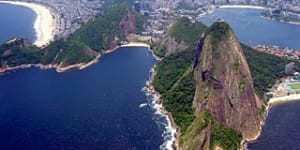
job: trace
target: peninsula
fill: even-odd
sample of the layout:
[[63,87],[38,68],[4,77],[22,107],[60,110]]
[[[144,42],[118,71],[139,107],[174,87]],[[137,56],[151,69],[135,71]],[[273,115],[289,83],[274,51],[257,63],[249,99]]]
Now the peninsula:
[[[32,66],[38,66],[42,68],[56,68],[57,72],[61,72],[73,68],[77,68],[82,69],[96,62],[102,54],[108,53],[113,49],[134,40],[130,37],[141,32],[146,19],[141,15],[131,10],[128,5],[118,5],[112,8],[109,4],[103,6],[103,15],[96,17],[95,20],[82,25],[81,29],[76,31],[66,38],[57,38],[49,44],[45,42],[52,41],[54,33],[49,31],[54,28],[52,27],[47,28],[49,21],[43,22],[43,17],[50,17],[50,22],[54,20],[53,16],[38,16],[35,25],[42,25],[44,29],[40,31],[38,40],[33,44],[28,40],[20,38],[14,38],[0,45],[0,72],[6,72],[4,71],[20,68],[26,68]],[[49,11],[45,11],[47,7],[42,7],[38,4],[12,2],[13,4],[24,5],[39,8],[41,12],[48,12],[43,14],[49,14]],[[63,34],[57,33],[56,38],[60,35],[64,35],[65,31]]]
[[[107,1],[91,7],[92,1],[80,3],[90,5],[86,6],[91,14],[88,18],[82,17],[74,20],[74,16],[84,14],[80,8],[78,13],[59,13],[59,17],[53,16],[54,26],[60,28],[55,30],[54,41],[46,35],[39,35],[44,39],[34,45],[26,39],[14,38],[0,45],[0,72],[4,72],[9,70],[33,66],[38,66],[42,68],[55,68],[59,72],[76,67],[82,69],[96,62],[104,54],[111,52],[122,46],[149,46],[144,44],[129,43],[142,40],[150,43],[154,53],[162,59],[156,65],[152,82],[148,84],[151,92],[156,95],[157,102],[162,104],[162,111],[169,116],[169,119],[177,133],[172,138],[174,149],[239,149],[244,142],[255,139],[259,135],[264,118],[268,108],[268,100],[265,96],[266,92],[275,84],[277,80],[285,76],[283,69],[290,60],[255,50],[239,42],[234,32],[226,22],[220,20],[208,27],[193,19],[193,15],[187,15],[191,12],[177,13],[173,2],[165,4],[161,1],[155,1],[152,5],[153,12],[146,12],[149,8],[146,2],[141,11],[138,6],[132,9],[134,1]],[[42,10],[48,9],[58,12],[57,8],[47,3],[54,3],[59,6],[56,0],[50,2],[40,3],[45,5]],[[67,7],[72,11],[73,2],[65,1]],[[300,66],[299,62],[295,61],[295,66]],[[275,62],[278,67],[272,67]],[[46,32],[54,30],[48,28]],[[82,2],[77,0],[74,2]]]

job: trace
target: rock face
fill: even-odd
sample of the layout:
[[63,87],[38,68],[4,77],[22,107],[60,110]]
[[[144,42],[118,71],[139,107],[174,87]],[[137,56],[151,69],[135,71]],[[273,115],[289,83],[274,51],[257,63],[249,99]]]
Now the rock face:
[[136,33],[136,21],[135,16],[131,13],[133,12],[127,11],[127,15],[123,17],[119,25],[120,32],[121,31],[123,31],[125,35],[126,36],[132,33]]
[[213,24],[204,34],[198,45],[198,49],[195,56],[194,72],[194,76],[196,80],[196,89],[193,104],[197,115],[207,109],[212,115],[214,120],[219,123],[236,130],[242,133],[243,139],[254,138],[258,133],[260,129],[260,125],[261,117],[258,111],[258,106],[260,106],[260,101],[256,95],[253,85],[253,81],[250,72],[245,56],[238,40],[232,30],[226,22],[219,21]]

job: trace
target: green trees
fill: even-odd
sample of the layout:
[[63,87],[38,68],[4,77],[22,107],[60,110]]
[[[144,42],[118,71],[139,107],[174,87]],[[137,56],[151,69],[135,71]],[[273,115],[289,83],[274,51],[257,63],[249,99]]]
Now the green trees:
[[169,39],[167,38],[176,39],[174,40],[178,43],[184,42],[189,47],[192,49],[195,49],[197,45],[199,38],[200,40],[201,35],[207,27],[203,24],[200,22],[196,21],[194,22],[189,19],[185,17],[178,19],[171,27],[168,31],[166,36],[162,42],[154,44],[154,50],[153,50],[156,55],[160,57],[164,57],[167,51],[166,43],[165,42]]
[[240,143],[242,139],[242,134],[232,129],[226,127],[222,125],[217,125],[217,124],[212,127],[211,138],[211,146],[215,146],[217,145],[221,147],[225,150],[236,150],[240,148]]
[[166,109],[171,112],[176,124],[180,126],[181,130],[185,130],[191,123],[195,118],[193,113],[192,104],[194,94],[195,90],[195,83],[192,70],[191,68],[193,60],[193,56],[194,50],[189,50],[183,52],[175,53],[165,58],[157,64],[156,71],[156,75],[154,79],[153,84],[156,90],[162,94],[163,103]]
[[[4,44],[0,45],[0,66],[8,65],[12,67],[24,64],[36,64],[40,63],[45,64],[58,64],[71,65],[79,63],[86,63],[90,61],[96,57],[96,52],[100,53],[110,49],[117,46],[118,42],[125,39],[124,33],[120,30],[119,25],[123,17],[127,16],[127,13],[131,11],[129,5],[128,5],[131,0],[123,1],[122,0],[122,4],[113,5],[109,5],[109,1],[106,1],[108,4],[103,7],[103,11],[102,15],[99,15],[95,20],[83,25],[80,29],[75,32],[66,39],[58,40],[53,42],[49,45],[43,49],[39,49],[34,46],[23,46],[24,39],[18,40],[12,44]],[[137,31],[142,31],[145,22],[145,18],[139,14],[131,12],[134,16],[137,24]]]
[[[285,58],[280,57],[266,53],[255,50],[245,45],[242,45],[245,54],[247,59],[248,65],[249,65],[253,80],[254,80],[254,87],[256,91],[256,92],[263,100],[264,96],[264,93],[268,91],[268,89],[272,87],[278,79],[279,79],[285,76],[284,69],[286,64],[287,64],[292,61]],[[296,66],[300,67],[300,62],[294,61],[296,65]]]

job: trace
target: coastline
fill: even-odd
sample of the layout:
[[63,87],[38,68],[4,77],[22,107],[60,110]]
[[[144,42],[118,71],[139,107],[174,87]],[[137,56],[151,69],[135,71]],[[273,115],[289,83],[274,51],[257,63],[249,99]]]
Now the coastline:
[[[250,9],[254,9],[265,10],[268,8],[263,6],[249,5],[219,5],[218,8],[239,8]],[[288,24],[296,25],[300,25],[300,22],[291,21],[287,21],[276,19],[277,18],[268,17],[260,15],[261,18],[275,21]]]
[[222,8],[243,8],[254,9],[258,9],[265,10],[266,8],[267,7],[252,5],[221,5],[217,7]]
[[275,21],[287,24],[298,25],[300,25],[300,22],[290,21],[286,21],[277,19],[272,17],[268,17],[261,15],[259,16],[264,19],[269,20]]
[[13,1],[0,1],[0,5],[2,3],[9,4],[13,5],[26,7],[33,10],[35,12],[36,16],[36,18],[34,24],[34,29],[36,33],[36,40],[33,44],[37,46],[38,47],[44,47],[54,40],[55,33],[56,31],[57,25],[56,23],[57,15],[46,6],[40,4],[27,2]]
[[[59,73],[64,72],[68,70],[76,68],[80,70],[84,69],[98,62],[102,55],[111,53],[121,48],[130,47],[142,47],[149,48],[150,50],[150,45],[144,43],[132,42],[134,43],[124,44],[126,45],[116,46],[115,48],[108,50],[107,50],[101,54],[101,53],[95,57],[95,58],[90,61],[86,63],[79,63],[62,67],[61,64],[24,64],[12,67],[6,66],[1,67],[0,70],[0,74],[2,74],[6,72],[20,69],[24,69],[32,67],[37,67],[41,69],[54,69]],[[156,60],[156,57],[155,58]]]
[[[180,134],[180,132],[179,128],[176,124],[170,112],[167,111],[164,107],[162,103],[162,101],[160,93],[156,91],[153,85],[153,83],[154,77],[156,73],[155,71],[156,65],[154,65],[150,72],[151,73],[150,78],[146,83],[146,93],[148,93],[153,97],[152,99],[153,109],[155,109],[157,114],[158,114],[161,116],[166,118],[167,122],[167,123],[165,126],[165,130],[167,130],[163,133],[168,135],[164,137],[165,139],[164,143],[161,145],[160,149],[173,150],[178,150],[179,148],[178,138]],[[155,55],[153,54],[154,56],[152,57],[155,57]]]
[[262,129],[265,124],[266,119],[268,116],[269,112],[272,107],[272,106],[290,102],[295,101],[300,101],[300,94],[292,94],[292,95],[277,97],[272,98],[268,100],[267,106],[264,113],[262,121],[260,123],[260,129],[258,134],[254,137],[250,139],[246,139],[242,140],[241,145],[243,150],[248,150],[247,146],[249,142],[250,143],[256,141],[260,136],[262,132]]
[[[160,149],[165,150],[179,150],[179,145],[178,138],[180,134],[180,129],[176,124],[172,116],[172,114],[165,109],[162,103],[162,101],[160,93],[156,91],[153,84],[154,78],[156,74],[156,64],[151,68],[150,72],[150,76],[148,81],[146,81],[146,88],[145,93],[147,93],[152,96],[152,100],[151,104],[153,109],[156,111],[155,113],[165,118],[167,122],[167,124],[165,124],[165,130],[163,134],[165,134],[164,138],[164,142],[160,147]],[[152,51],[150,46],[151,45],[145,44],[149,46],[149,50],[154,58],[158,61],[160,61],[163,59],[155,55],[155,54],[153,50]]]

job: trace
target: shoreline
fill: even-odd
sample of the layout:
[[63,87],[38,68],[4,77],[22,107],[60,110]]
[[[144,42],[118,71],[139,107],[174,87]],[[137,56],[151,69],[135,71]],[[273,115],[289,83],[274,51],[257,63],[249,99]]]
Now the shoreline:
[[9,4],[18,6],[22,6],[30,9],[33,10],[36,15],[35,21],[34,24],[34,29],[36,33],[36,39],[33,44],[37,46],[38,47],[44,47],[54,40],[54,38],[57,26],[56,22],[57,16],[53,10],[50,9],[46,6],[36,3],[27,2],[13,1],[0,1],[0,4]]
[[263,10],[268,9],[266,7],[253,5],[220,5],[216,7],[221,8],[238,8],[253,9],[258,9]]
[[119,46],[120,48],[133,47],[141,47],[150,48],[150,45],[144,43],[138,42],[128,42],[130,43]]
[[160,148],[161,149],[174,150],[178,150],[179,148],[178,138],[180,134],[180,132],[179,128],[176,124],[170,112],[167,111],[164,107],[162,103],[162,101],[160,93],[156,91],[153,85],[153,80],[156,73],[155,70],[156,66],[155,64],[151,70],[151,74],[150,78],[146,83],[146,93],[149,93],[152,97],[153,110],[154,109],[155,109],[158,115],[159,115],[166,118],[167,123],[165,126],[165,130],[163,134],[166,132],[169,136],[166,136],[163,138],[167,138],[169,137],[169,139],[163,139],[166,140],[162,144]]
[[25,69],[33,67],[37,67],[41,69],[54,69],[59,73],[67,71],[72,69],[76,69],[76,68],[80,70],[84,69],[96,63],[100,60],[101,56],[107,54],[114,52],[122,48],[131,47],[142,47],[149,48],[150,50],[150,45],[144,43],[140,43],[134,42],[135,43],[124,44],[126,45],[116,46],[115,48],[107,50],[101,54],[101,53],[96,56],[95,58],[88,62],[84,63],[79,63],[62,67],[61,64],[40,64],[42,63],[35,64],[24,64],[12,67],[6,66],[4,66],[0,68],[0,75],[9,71],[12,71],[20,69]]
[[246,139],[242,140],[241,145],[243,150],[248,150],[248,144],[254,142],[259,138],[262,133],[262,129],[266,122],[265,122],[267,117],[268,117],[270,109],[275,105],[279,105],[285,103],[296,101],[300,101],[300,94],[292,94],[292,95],[276,97],[269,99],[269,101],[268,101],[262,121],[260,123],[260,128],[259,132],[255,137],[250,139]]
[[[267,7],[255,5],[220,5],[215,7],[220,8],[224,8],[222,9],[226,8],[224,9],[229,8],[236,8],[251,9],[255,9],[264,10],[268,9]],[[264,16],[260,15],[261,18],[269,20],[276,21],[282,23],[294,25],[300,25],[300,22],[290,21],[279,20],[275,18],[269,17]]]
[[275,18],[271,17],[267,17],[267,16],[260,15],[260,17],[264,19],[278,22],[287,24],[296,25],[300,25],[300,22],[290,21],[279,20]]
[[[164,141],[160,147],[161,149],[163,148],[169,150],[175,150],[179,149],[178,136],[179,138],[180,132],[180,131],[178,127],[175,123],[173,118],[170,112],[167,111],[162,104],[161,99],[161,95],[155,90],[153,85],[152,85],[155,73],[155,66],[157,65],[154,65],[151,70],[151,75],[149,79],[146,83],[146,88],[145,93],[149,93],[152,97],[151,107],[156,111],[155,114],[160,115],[160,116],[165,118],[167,122],[163,134],[167,134],[164,137],[163,135]],[[143,47],[148,48],[152,55],[154,59],[158,60],[158,61],[162,59],[158,57],[157,57],[150,48],[150,45],[143,43],[131,43],[123,45],[122,45],[106,51],[101,54],[101,52],[98,56],[92,60],[86,63],[81,63],[70,65],[65,67],[61,67],[61,64],[46,64],[48,65],[42,64],[23,64],[18,66],[12,67],[5,66],[1,68],[0,69],[0,76],[6,74],[4,73],[9,73],[9,71],[14,71],[20,69],[25,69],[33,67],[36,67],[43,70],[44,69],[55,69],[56,73],[61,73],[71,69],[75,69],[76,68],[80,70],[84,69],[98,62],[102,55],[108,54],[116,51],[122,48],[131,47]]]

